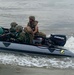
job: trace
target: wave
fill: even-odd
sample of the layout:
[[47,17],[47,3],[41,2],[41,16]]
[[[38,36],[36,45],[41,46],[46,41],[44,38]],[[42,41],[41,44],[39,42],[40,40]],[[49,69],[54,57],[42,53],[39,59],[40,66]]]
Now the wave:
[[66,43],[64,47],[73,52],[74,54],[74,37],[72,36],[70,37],[69,38]]

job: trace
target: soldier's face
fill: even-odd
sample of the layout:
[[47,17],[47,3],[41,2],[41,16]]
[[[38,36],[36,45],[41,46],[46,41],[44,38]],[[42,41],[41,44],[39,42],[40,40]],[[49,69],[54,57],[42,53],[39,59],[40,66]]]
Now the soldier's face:
[[30,19],[29,18],[29,22],[34,22],[34,20]]
[[16,31],[17,32],[19,32],[18,28]]

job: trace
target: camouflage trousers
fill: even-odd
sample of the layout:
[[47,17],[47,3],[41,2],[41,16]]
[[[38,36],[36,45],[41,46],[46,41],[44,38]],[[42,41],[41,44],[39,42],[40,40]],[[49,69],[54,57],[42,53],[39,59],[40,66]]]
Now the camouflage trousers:
[[46,38],[46,34],[42,33],[43,32],[39,32],[35,34],[38,36],[40,36]]
[[25,27],[24,29],[26,38],[26,43],[28,44],[32,44],[33,42],[33,37],[34,39],[33,33],[30,28],[30,31],[29,28]]
[[44,33],[40,32],[38,32],[34,35],[32,30],[29,28],[25,27],[24,30],[26,33],[26,42],[31,43],[33,43],[34,36],[40,36],[46,38],[46,35]]

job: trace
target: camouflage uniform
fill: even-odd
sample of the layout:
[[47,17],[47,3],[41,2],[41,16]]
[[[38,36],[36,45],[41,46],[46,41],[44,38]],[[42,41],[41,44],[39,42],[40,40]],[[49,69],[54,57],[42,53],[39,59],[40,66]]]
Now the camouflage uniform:
[[44,33],[40,32],[37,30],[38,31],[34,34],[33,35],[33,31],[35,31],[35,27],[37,26],[38,22],[39,21],[36,21],[34,16],[30,16],[29,19],[30,20],[32,20],[28,22],[27,27],[24,28],[24,29],[26,36],[26,42],[33,43],[34,36],[37,35],[41,36],[46,37],[46,35]]
[[33,20],[34,22],[28,22],[27,27],[24,28],[24,29],[26,36],[26,40],[28,41],[25,41],[31,44],[33,43],[33,37],[34,39],[33,32],[35,30],[35,26],[38,25],[36,23],[38,22],[35,22],[35,18],[34,16],[30,16],[29,19]]
[[26,38],[25,37],[26,41],[27,44],[32,44],[33,42],[33,35],[32,31],[28,28],[25,27],[24,29]]
[[[28,22],[27,26],[31,28],[32,32],[35,31],[35,27],[37,26],[38,22],[39,21],[35,21],[35,17],[34,16],[30,16],[29,19],[30,20],[32,20]],[[38,31],[37,30],[37,32],[38,32]]]
[[10,32],[14,33],[15,32],[15,28],[18,24],[15,22],[13,22],[9,25],[11,25]]
[[[32,23],[28,22],[27,26],[28,26],[33,30],[31,31],[35,31],[35,28],[38,22],[39,21],[35,21]],[[37,32],[38,32],[38,31],[37,30]]]
[[14,36],[11,36],[10,40],[11,42],[24,43],[25,41],[25,32],[23,32],[23,27],[18,25],[18,26],[15,27],[15,31],[16,31],[14,34]]
[[[39,21],[36,21],[34,16],[30,16],[29,19],[33,20],[32,24],[31,22],[28,22],[27,26],[28,26],[33,30],[30,32],[35,31],[35,27],[37,26],[38,22]],[[41,37],[46,37],[46,35],[44,33],[40,32],[37,30],[37,32],[33,35],[43,36]],[[29,29],[28,30],[29,32]]]
[[16,31],[15,36],[17,40],[19,40],[21,42],[25,42],[25,32],[23,32],[23,27],[21,26],[16,26],[15,30],[16,28]]
[[34,16],[30,16],[29,19],[30,20],[31,20],[31,22],[29,21],[27,25],[28,26],[33,30],[31,31],[35,31],[35,28],[38,23],[38,21],[35,21],[35,17]]
[[15,34],[16,41],[20,42],[21,43],[25,43],[25,32],[19,32]]

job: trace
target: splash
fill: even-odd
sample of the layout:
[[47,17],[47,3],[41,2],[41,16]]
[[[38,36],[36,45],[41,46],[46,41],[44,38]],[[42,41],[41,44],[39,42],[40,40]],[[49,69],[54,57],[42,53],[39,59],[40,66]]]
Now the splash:
[[68,49],[69,50],[74,53],[74,37],[72,35],[67,41],[64,47]]
[[34,56],[27,55],[23,56],[12,54],[8,53],[10,54],[6,53],[0,53],[0,64],[7,64],[16,65],[30,67],[35,67],[48,68],[56,68],[65,69],[70,68],[74,69],[74,63],[72,59],[70,58],[58,58],[48,57]]

